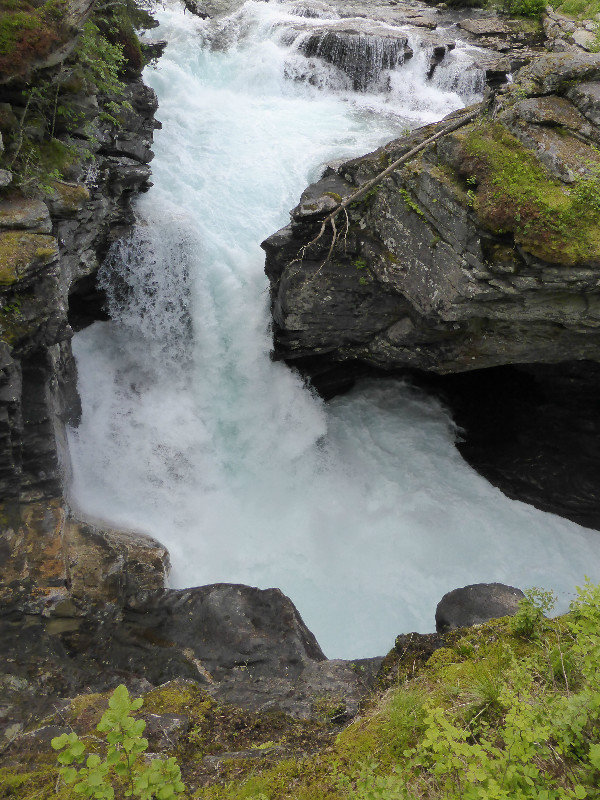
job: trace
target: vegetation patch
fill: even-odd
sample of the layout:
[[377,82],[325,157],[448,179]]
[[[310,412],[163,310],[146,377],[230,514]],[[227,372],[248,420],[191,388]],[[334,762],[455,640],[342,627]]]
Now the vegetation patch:
[[67,7],[65,0],[48,0],[41,2],[22,0],[0,0],[0,77],[24,75],[37,62],[44,59],[54,50],[68,40],[72,32],[65,22],[65,14]]
[[578,263],[600,264],[600,166],[598,155],[590,147],[590,161],[587,176],[578,178],[570,188],[552,177],[531,151],[526,148],[500,124],[486,122],[484,126],[476,126],[458,137],[463,145],[463,159],[458,170],[471,187],[472,204],[483,224],[497,234],[513,234],[516,243],[534,255],[548,261],[568,266]]
[[[143,65],[140,45],[131,20],[128,3],[119,1],[100,7],[84,24],[80,32],[69,30],[69,37],[78,39],[72,53],[59,67],[36,74],[36,80],[16,85],[12,107],[6,104],[0,110],[0,126],[4,137],[5,151],[0,160],[0,167],[11,170],[20,189],[32,195],[48,193],[54,181],[77,179],[86,168],[86,161],[92,161],[98,146],[98,127],[119,128],[124,114],[130,107],[124,96],[124,79],[138,74]],[[28,52],[22,41],[28,35],[40,37],[46,43],[46,27],[39,19],[56,19],[56,32],[47,42],[48,54],[60,47],[67,2],[53,0],[41,5],[29,5],[21,0],[0,0],[0,52],[0,72],[4,53],[9,77],[15,78],[27,71],[19,59]],[[6,35],[3,50],[1,31],[3,23]],[[74,136],[78,144],[69,144],[69,138]],[[97,105],[88,101],[89,96],[97,99]],[[19,52],[19,57],[14,57],[13,48]]]
[[572,17],[576,19],[595,19],[596,14],[600,13],[600,0],[563,0],[556,0],[552,4],[555,10],[561,14]]
[[10,286],[20,279],[27,271],[47,263],[57,255],[57,246],[55,238],[51,236],[14,231],[0,233],[0,286]]
[[[585,584],[567,616],[548,620],[549,594],[535,590],[527,593],[515,616],[438,636],[400,636],[384,670],[389,688],[381,685],[358,719],[340,732],[330,725],[292,720],[283,714],[253,713],[222,705],[190,681],[173,681],[134,701],[121,689],[108,701],[108,695],[86,695],[72,703],[76,733],[63,735],[53,743],[62,758],[59,765],[65,784],[56,784],[57,772],[42,763],[0,773],[0,799],[43,800],[58,796],[71,800],[75,786],[84,786],[77,796],[98,796],[87,790],[112,780],[118,798],[128,769],[136,792],[146,779],[174,785],[164,796],[177,796],[182,782],[188,787],[184,797],[199,800],[513,800],[598,800],[600,789],[600,588]],[[161,757],[149,776],[141,755],[145,750],[143,714],[184,714],[192,724],[182,743],[172,752],[181,767],[181,779],[173,761]],[[96,739],[79,731],[78,725],[90,710],[97,727]],[[117,751],[110,762],[102,742],[104,735]],[[129,738],[135,758],[129,763],[124,755]],[[159,789],[146,797],[161,798]]]

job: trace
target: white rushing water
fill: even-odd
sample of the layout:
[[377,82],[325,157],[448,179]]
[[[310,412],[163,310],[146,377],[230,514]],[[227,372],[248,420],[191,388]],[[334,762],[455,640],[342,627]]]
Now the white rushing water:
[[326,405],[310,393],[291,370],[269,360],[268,301],[260,241],[287,221],[288,210],[327,160],[368,151],[406,126],[432,121],[463,104],[455,89],[469,96],[476,84],[459,85],[469,53],[459,47],[436,81],[426,81],[427,53],[416,50],[414,59],[390,75],[389,92],[353,94],[331,67],[312,62],[307,71],[320,80],[298,80],[301,56],[281,33],[281,23],[293,19],[292,6],[252,2],[218,27],[194,18],[173,4],[160,11],[158,36],[169,40],[165,56],[145,77],[158,93],[163,129],[156,134],[153,189],[137,203],[140,222],[131,238],[115,249],[102,275],[111,299],[112,322],[97,323],[74,337],[84,415],[79,429],[69,432],[74,472],[71,501],[86,516],[152,534],[170,549],[175,587],[225,581],[280,588],[291,597],[329,657],[360,657],[385,653],[399,632],[432,630],[435,605],[445,591],[472,582],[495,581],[554,588],[565,599],[585,574],[600,580],[600,536],[573,524],[506,498],[466,465],[453,445],[457,432],[440,404],[397,382],[367,383]]

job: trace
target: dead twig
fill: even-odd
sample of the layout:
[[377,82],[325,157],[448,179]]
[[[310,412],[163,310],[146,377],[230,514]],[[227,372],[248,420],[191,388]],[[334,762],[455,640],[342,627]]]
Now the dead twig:
[[401,166],[407,162],[432,143],[468,124],[482,113],[482,106],[478,107],[450,123],[433,135],[428,137],[422,142],[411,149],[393,162],[384,170],[363,184],[354,192],[341,201],[336,208],[323,219],[318,234],[312,240],[302,247],[295,261],[303,261],[307,250],[318,242],[323,236],[328,225],[332,227],[332,241],[325,260],[313,278],[317,275],[330,258],[337,240],[337,230],[335,221],[339,213],[343,211],[346,215],[347,225],[345,237],[347,236],[349,224],[347,209]]

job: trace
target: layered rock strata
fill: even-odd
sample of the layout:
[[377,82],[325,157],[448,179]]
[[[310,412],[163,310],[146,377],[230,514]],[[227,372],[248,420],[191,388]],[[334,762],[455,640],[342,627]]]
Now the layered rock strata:
[[[62,495],[70,473],[64,426],[77,423],[81,411],[76,388],[76,371],[70,341],[74,331],[103,316],[103,298],[95,286],[96,273],[111,244],[133,224],[131,199],[149,187],[152,136],[156,126],[157,97],[140,79],[142,63],[134,47],[124,66],[124,87],[118,98],[118,126],[103,111],[101,95],[90,94],[77,61],[68,60],[94,4],[72,5],[69,46],[51,54],[43,63],[44,73],[28,71],[29,81],[58,87],[66,93],[70,117],[60,118],[55,108],[52,132],[46,129],[27,85],[19,74],[0,88],[0,128],[6,147],[0,202],[0,572],[4,595],[30,585],[34,606],[44,595],[50,608],[70,596],[88,604],[103,595],[110,601],[125,597],[136,588],[162,587],[168,563],[166,552],[155,541],[125,532],[108,532],[70,519]],[[60,162],[60,171],[48,165],[47,174],[12,174],[13,164],[28,168],[21,155],[26,145],[35,156]]]

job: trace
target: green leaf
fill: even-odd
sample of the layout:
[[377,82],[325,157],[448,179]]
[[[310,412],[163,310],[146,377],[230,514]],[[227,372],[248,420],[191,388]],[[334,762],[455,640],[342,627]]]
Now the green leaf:
[[54,737],[51,741],[51,745],[54,750],[59,750],[66,746],[68,742],[68,735],[64,733],[57,737]]
[[130,700],[129,693],[125,685],[121,684],[115,690],[109,701],[109,708],[118,711],[128,710],[130,706]]
[[68,784],[73,783],[77,778],[79,774],[76,768],[71,767],[67,767],[69,768],[65,768],[61,771],[61,775],[64,781]]
[[80,741],[76,741],[78,742],[73,743],[70,749],[72,754],[75,758],[79,758],[85,751],[85,745]]
[[600,770],[600,744],[591,744],[589,752],[589,761],[596,769]]

